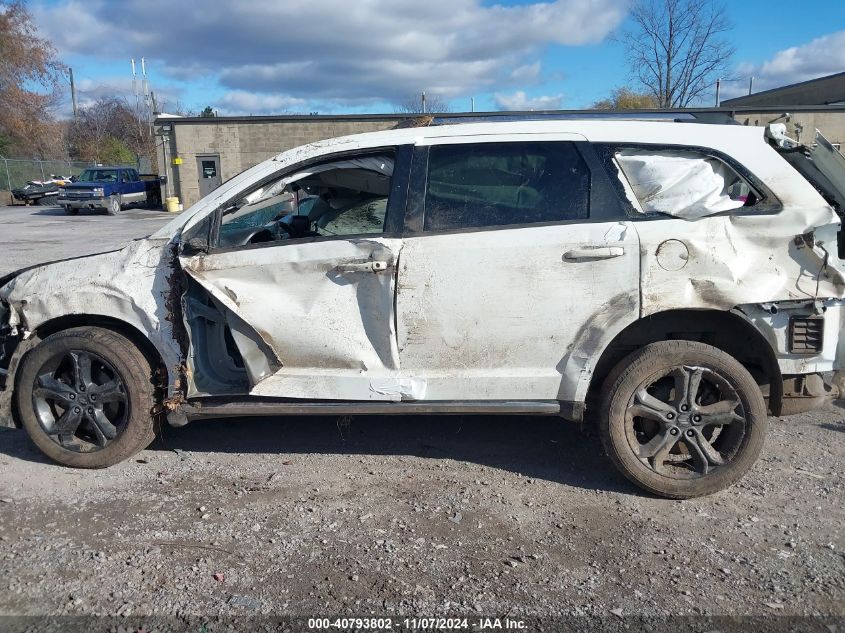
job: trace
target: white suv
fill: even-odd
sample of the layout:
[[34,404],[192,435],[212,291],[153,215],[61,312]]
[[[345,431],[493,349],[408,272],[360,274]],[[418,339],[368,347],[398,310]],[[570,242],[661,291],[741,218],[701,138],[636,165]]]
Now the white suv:
[[324,141],[285,152],[233,178],[156,233],[117,251],[40,266],[0,279],[0,362],[5,390],[0,395],[40,449],[63,465],[103,468],[148,446],[159,414],[176,426],[197,418],[256,415],[421,413],[542,414],[596,422],[610,458],[631,481],[656,494],[682,499],[723,489],[747,471],[762,449],[768,412],[778,415],[814,408],[837,394],[821,374],[843,368],[845,344],[840,342],[845,282],[838,238],[845,159],[819,137],[806,148],[785,138],[784,130],[696,123],[604,120],[559,120],[463,124],[392,130]]

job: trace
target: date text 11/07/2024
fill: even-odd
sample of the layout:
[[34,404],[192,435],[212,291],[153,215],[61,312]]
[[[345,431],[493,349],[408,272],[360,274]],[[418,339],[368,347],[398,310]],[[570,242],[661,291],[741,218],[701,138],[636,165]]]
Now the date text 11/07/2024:
[[468,618],[404,618],[397,620],[386,618],[309,618],[307,623],[310,630],[353,629],[388,630],[394,629],[403,630],[473,630],[477,631],[500,630],[524,630],[528,627],[523,620],[512,618],[481,617],[472,619]]

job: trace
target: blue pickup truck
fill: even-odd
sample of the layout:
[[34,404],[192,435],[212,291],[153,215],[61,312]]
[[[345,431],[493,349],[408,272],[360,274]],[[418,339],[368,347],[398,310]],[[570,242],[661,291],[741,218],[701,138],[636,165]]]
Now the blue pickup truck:
[[93,167],[85,170],[74,182],[59,188],[57,203],[62,206],[68,215],[76,215],[80,209],[105,209],[109,215],[116,215],[126,207],[134,205],[150,208],[160,208],[162,199],[161,190],[161,179],[156,175],[139,174],[136,169],[123,167]]

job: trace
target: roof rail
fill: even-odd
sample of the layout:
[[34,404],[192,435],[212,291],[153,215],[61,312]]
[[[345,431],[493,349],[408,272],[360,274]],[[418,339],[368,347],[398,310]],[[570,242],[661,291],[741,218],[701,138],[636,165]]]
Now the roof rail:
[[739,125],[726,111],[686,111],[649,109],[651,110],[575,111],[500,112],[464,113],[457,115],[448,113],[433,115],[418,115],[420,119],[426,119],[429,126],[467,123],[560,120],[622,120],[659,121],[683,123],[694,123]]

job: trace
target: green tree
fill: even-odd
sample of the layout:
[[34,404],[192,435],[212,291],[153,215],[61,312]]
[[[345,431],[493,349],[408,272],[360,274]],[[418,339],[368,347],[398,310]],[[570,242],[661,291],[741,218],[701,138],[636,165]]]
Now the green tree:
[[129,165],[134,165],[137,159],[136,155],[119,139],[112,136],[108,136],[103,139],[100,148],[99,161],[105,164],[116,165],[124,164]]
[[211,106],[206,106],[201,112],[199,116],[202,118],[214,118],[215,114]]
[[592,106],[593,109],[602,110],[648,109],[659,107],[659,103],[656,97],[646,92],[636,92],[626,87],[620,87],[612,90],[610,97],[595,102]]

